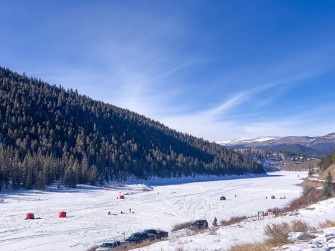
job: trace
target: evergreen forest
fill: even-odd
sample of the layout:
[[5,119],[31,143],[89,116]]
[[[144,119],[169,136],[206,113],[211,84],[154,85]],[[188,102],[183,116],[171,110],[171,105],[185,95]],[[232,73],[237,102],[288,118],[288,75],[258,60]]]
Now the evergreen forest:
[[60,86],[51,85],[35,78],[25,76],[0,67],[0,188],[15,189],[21,188],[32,189],[44,189],[47,185],[56,184],[74,187],[78,184],[103,184],[109,181],[124,181],[130,177],[142,179],[148,179],[152,177],[174,177],[204,175],[226,175],[264,172],[261,166],[255,163],[250,156],[244,155],[235,151],[193,136],[175,131],[158,122],[135,113],[100,101],[96,101],[71,89],[67,90]]

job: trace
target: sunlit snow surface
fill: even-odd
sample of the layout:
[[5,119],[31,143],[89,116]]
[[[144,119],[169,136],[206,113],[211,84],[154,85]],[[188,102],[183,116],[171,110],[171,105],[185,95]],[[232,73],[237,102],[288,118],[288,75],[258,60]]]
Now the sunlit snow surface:
[[[170,185],[165,185],[148,187],[142,184],[111,188],[99,188],[87,186],[82,186],[76,189],[49,190],[44,192],[38,191],[22,191],[15,193],[0,193],[0,198],[5,200],[0,205],[0,250],[85,250],[92,246],[114,238],[123,238],[123,232],[126,237],[135,232],[150,228],[157,228],[168,231],[176,224],[199,219],[207,219],[211,223],[216,216],[219,221],[238,215],[254,216],[259,211],[265,211],[270,208],[286,206],[290,200],[299,196],[302,190],[297,184],[301,183],[301,178],[306,176],[306,172],[289,172],[281,171],[260,177],[252,176],[239,179],[223,180]],[[183,239],[174,242],[168,241],[156,244],[148,249],[155,250],[174,250],[181,245],[187,250],[191,250],[197,247],[201,250],[213,250],[228,247],[236,242],[245,242],[264,238],[262,228],[265,222],[252,221],[247,223],[245,229],[235,227],[220,229],[217,235],[206,234],[187,238],[183,244]],[[30,220],[24,220],[26,214],[31,212],[42,219]],[[67,211],[68,218],[58,218],[59,211]],[[116,199],[120,194],[127,194],[124,200]],[[220,196],[227,196],[227,201],[219,201]],[[270,199],[270,195],[276,195],[275,201]],[[287,199],[278,199],[285,196]],[[108,215],[109,210],[112,215]]]

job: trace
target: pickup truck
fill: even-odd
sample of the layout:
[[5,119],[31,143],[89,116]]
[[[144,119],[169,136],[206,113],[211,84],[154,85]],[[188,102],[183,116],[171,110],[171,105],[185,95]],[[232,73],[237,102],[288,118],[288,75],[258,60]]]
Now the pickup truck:
[[144,233],[148,233],[146,234],[154,236],[155,239],[159,239],[168,237],[168,232],[162,231],[158,231],[154,229],[149,229],[142,232]]
[[151,235],[149,235],[146,233],[141,232],[137,232],[137,233],[132,234],[130,237],[125,240],[126,242],[131,243],[140,243],[146,240],[151,240],[155,239],[155,237]]
[[190,228],[193,229],[204,229],[208,228],[208,222],[205,220],[199,220],[195,221],[195,222],[191,224]]
[[95,250],[98,251],[111,251],[116,249],[125,248],[127,245],[127,243],[119,241],[107,241],[109,242],[104,242],[100,247]]

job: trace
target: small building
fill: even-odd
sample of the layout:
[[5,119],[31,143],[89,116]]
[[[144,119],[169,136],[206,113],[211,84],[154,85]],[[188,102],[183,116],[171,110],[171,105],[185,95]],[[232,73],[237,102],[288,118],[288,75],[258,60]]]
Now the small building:
[[63,212],[59,212],[59,218],[66,218],[66,212],[62,211]]
[[221,196],[220,199],[221,200],[226,200],[226,197],[225,196]]
[[32,213],[27,213],[26,218],[27,219],[35,219],[34,214]]

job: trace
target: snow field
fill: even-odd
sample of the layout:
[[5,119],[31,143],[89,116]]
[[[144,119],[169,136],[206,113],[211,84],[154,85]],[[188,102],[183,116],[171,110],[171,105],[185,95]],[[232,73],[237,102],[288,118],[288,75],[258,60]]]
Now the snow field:
[[282,246],[280,250],[296,251],[309,250],[327,251],[331,250],[335,250],[335,227],[324,229],[320,229],[320,224],[325,222],[327,220],[335,221],[335,197],[312,205],[304,209],[299,210],[296,212],[292,212],[285,216],[273,218],[274,217],[267,217],[263,220],[257,220],[253,218],[248,219],[244,222],[226,227],[220,227],[215,234],[211,234],[210,231],[206,231],[202,234],[190,236],[179,234],[178,238],[158,243],[138,250],[145,251],[161,250],[168,251],[177,250],[179,247],[182,250],[226,250],[231,246],[235,244],[240,244],[256,242],[261,242],[267,238],[264,234],[265,227],[269,224],[278,224],[284,222],[290,223],[291,221],[298,220],[304,221],[308,223],[310,227],[318,230],[318,233],[314,234],[316,238],[309,241],[297,241],[295,244]]
[[[306,175],[306,172],[299,173],[281,171],[265,176],[238,179],[188,183],[184,184],[155,186],[150,189],[144,185],[129,185],[115,189],[98,188],[87,186],[82,186],[76,189],[69,189],[45,191],[27,191],[8,194],[2,193],[0,197],[6,202],[0,204],[0,250],[85,250],[92,246],[114,238],[121,239],[128,236],[134,232],[150,228],[157,228],[168,231],[176,224],[199,219],[207,219],[211,227],[214,217],[220,221],[235,216],[256,216],[258,211],[265,211],[270,208],[287,206],[292,199],[299,196],[302,190],[298,185],[301,181],[301,177]],[[197,236],[184,237],[177,240],[158,243],[146,249],[151,250],[174,250],[183,241],[188,242],[189,246],[183,243],[185,250],[194,250],[195,246],[207,250],[212,250],[225,248],[237,242],[247,242],[253,239],[263,239],[262,227],[266,226],[265,221],[251,221],[246,223],[244,228],[233,226],[219,229],[216,236],[207,233]],[[29,211],[42,219],[30,220],[23,220]],[[59,211],[67,211],[68,218],[58,218]],[[116,199],[120,194],[127,194],[124,200]],[[223,195],[227,197],[226,202],[218,199]],[[279,198],[274,200],[269,199],[272,194]],[[108,215],[108,211],[117,215]],[[287,199],[278,199],[283,196]],[[134,212],[130,213],[129,208]]]

